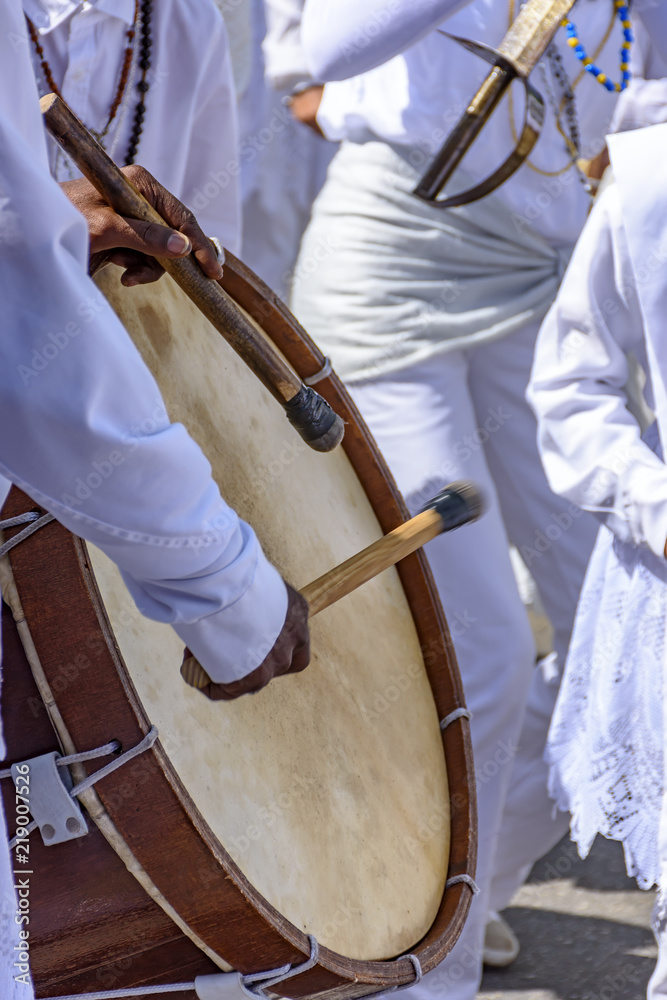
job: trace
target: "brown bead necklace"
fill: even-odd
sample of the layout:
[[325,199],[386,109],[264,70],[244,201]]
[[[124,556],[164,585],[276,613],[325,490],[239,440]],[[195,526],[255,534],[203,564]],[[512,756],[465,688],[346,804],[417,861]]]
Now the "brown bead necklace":
[[[126,32],[127,44],[124,53],[117,87],[104,128],[100,131],[89,130],[102,145],[117,114],[127,88],[133,61],[138,22],[141,22],[140,32],[141,38],[138,65],[142,75],[136,87],[140,94],[135,109],[133,126],[124,162],[124,166],[134,163],[142,132],[145,113],[145,97],[150,85],[146,78],[151,65],[150,54],[152,45],[151,30],[152,0],[135,0],[135,15],[133,23]],[[56,84],[37,31],[32,21],[25,15],[30,37],[38,57],[47,85],[52,92],[62,98],[60,91]]]

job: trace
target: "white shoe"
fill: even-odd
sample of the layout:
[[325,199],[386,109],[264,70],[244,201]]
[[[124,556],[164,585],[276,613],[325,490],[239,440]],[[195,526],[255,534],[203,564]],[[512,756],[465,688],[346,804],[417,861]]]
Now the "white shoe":
[[483,961],[485,965],[496,968],[503,968],[509,966],[518,956],[520,949],[519,941],[506,921],[496,912],[489,912],[485,928],[483,952]]

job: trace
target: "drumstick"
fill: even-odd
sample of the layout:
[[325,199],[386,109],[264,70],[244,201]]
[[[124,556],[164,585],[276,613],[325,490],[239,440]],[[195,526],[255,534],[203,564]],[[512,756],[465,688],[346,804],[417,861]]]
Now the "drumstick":
[[[454,482],[444,489],[417,515],[303,588],[300,592],[309,604],[309,617],[314,616],[415,551],[439,535],[478,519],[484,509],[483,497],[473,484],[466,482]],[[200,689],[211,683],[210,677],[194,657],[189,656],[181,666],[181,674],[188,685]]]
[[[159,262],[283,407],[290,422],[309,446],[324,453],[332,450],[343,440],[344,422],[316,391],[305,385],[237,307],[231,298],[216,281],[205,276],[193,254],[186,258],[176,259],[158,258]],[[62,99],[54,94],[47,94],[40,101],[43,118],[50,133],[109,205],[120,215],[165,226],[165,221],[136,189]]]

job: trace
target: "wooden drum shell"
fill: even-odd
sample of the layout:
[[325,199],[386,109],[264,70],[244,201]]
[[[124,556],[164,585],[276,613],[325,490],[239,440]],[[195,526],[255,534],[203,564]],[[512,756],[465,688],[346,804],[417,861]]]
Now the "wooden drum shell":
[[[250,972],[303,961],[309,952],[308,940],[256,891],[202,823],[184,808],[178,794],[179,780],[159,742],[154,747],[95,786],[101,801],[133,855],[148,869],[167,900],[178,900],[177,912],[192,933],[241,972]],[[42,529],[10,553],[11,566],[35,648],[66,728],[78,750],[107,743],[111,731],[126,749],[141,741],[150,722],[119,666],[119,654],[89,563],[85,544],[54,523]],[[74,933],[54,948],[57,931],[50,925],[48,874],[52,867],[54,885],[66,851],[74,884],[87,884],[76,872],[105,862],[112,894],[121,885],[136,930],[131,945],[112,931],[118,911],[110,904],[108,920],[96,904],[95,926],[109,927],[110,951],[116,955],[112,986],[184,981],[191,975],[217,971],[215,966],[168,918],[126,871],[92,822],[89,836],[58,848],[43,848],[36,833],[31,842],[39,866],[31,949],[37,994],[112,988],[98,957],[91,955],[86,935]],[[413,615],[439,717],[465,705],[451,641],[425,558],[418,552],[396,567]],[[406,520],[407,512],[375,444],[339,380],[332,373],[316,387],[346,423],[345,450],[385,533]],[[325,359],[275,296],[243,265],[228,254],[223,282],[229,294],[261,325],[302,379],[321,371]],[[276,991],[293,998],[323,993],[340,998],[365,995],[413,980],[414,972],[411,961],[357,961],[322,948],[316,967],[288,981]],[[474,874],[476,846],[472,758],[467,720],[459,720],[442,733],[451,793],[451,846],[448,875]],[[461,931],[470,903],[470,887],[460,883],[445,891],[435,921],[414,951],[426,972],[435,967],[451,949]],[[43,712],[17,732],[12,716],[8,723],[8,746],[12,762],[53,748]],[[4,661],[9,692],[33,690],[25,662],[15,642],[8,641]],[[36,506],[29,498],[14,489],[2,513],[7,518]],[[103,712],[90,714],[90,704],[103,705]],[[166,834],[172,847],[166,856],[163,846]],[[76,615],[63,615],[63,608],[77,608]],[[36,705],[34,691],[23,704]],[[74,890],[78,911],[85,903]]]

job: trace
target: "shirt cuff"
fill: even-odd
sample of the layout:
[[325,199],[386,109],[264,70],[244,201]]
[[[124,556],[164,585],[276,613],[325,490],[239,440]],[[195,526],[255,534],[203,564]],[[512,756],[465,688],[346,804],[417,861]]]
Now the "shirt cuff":
[[262,663],[275,644],[285,622],[288,604],[287,589],[281,576],[260,551],[256,572],[252,583],[242,596],[232,605],[192,624],[181,624],[173,626],[176,632],[204,668],[215,683],[229,683],[242,679]]
[[660,468],[633,468],[632,475],[631,496],[625,496],[623,505],[628,513],[628,519],[633,540],[636,545],[646,545],[658,557],[665,558],[665,545],[667,541],[667,483],[664,466],[659,462]]
[[267,45],[264,50],[265,62],[265,76],[272,87],[277,90],[284,89],[291,89],[295,84],[312,78],[311,74],[300,44],[296,42],[291,44],[284,41],[279,45]]

